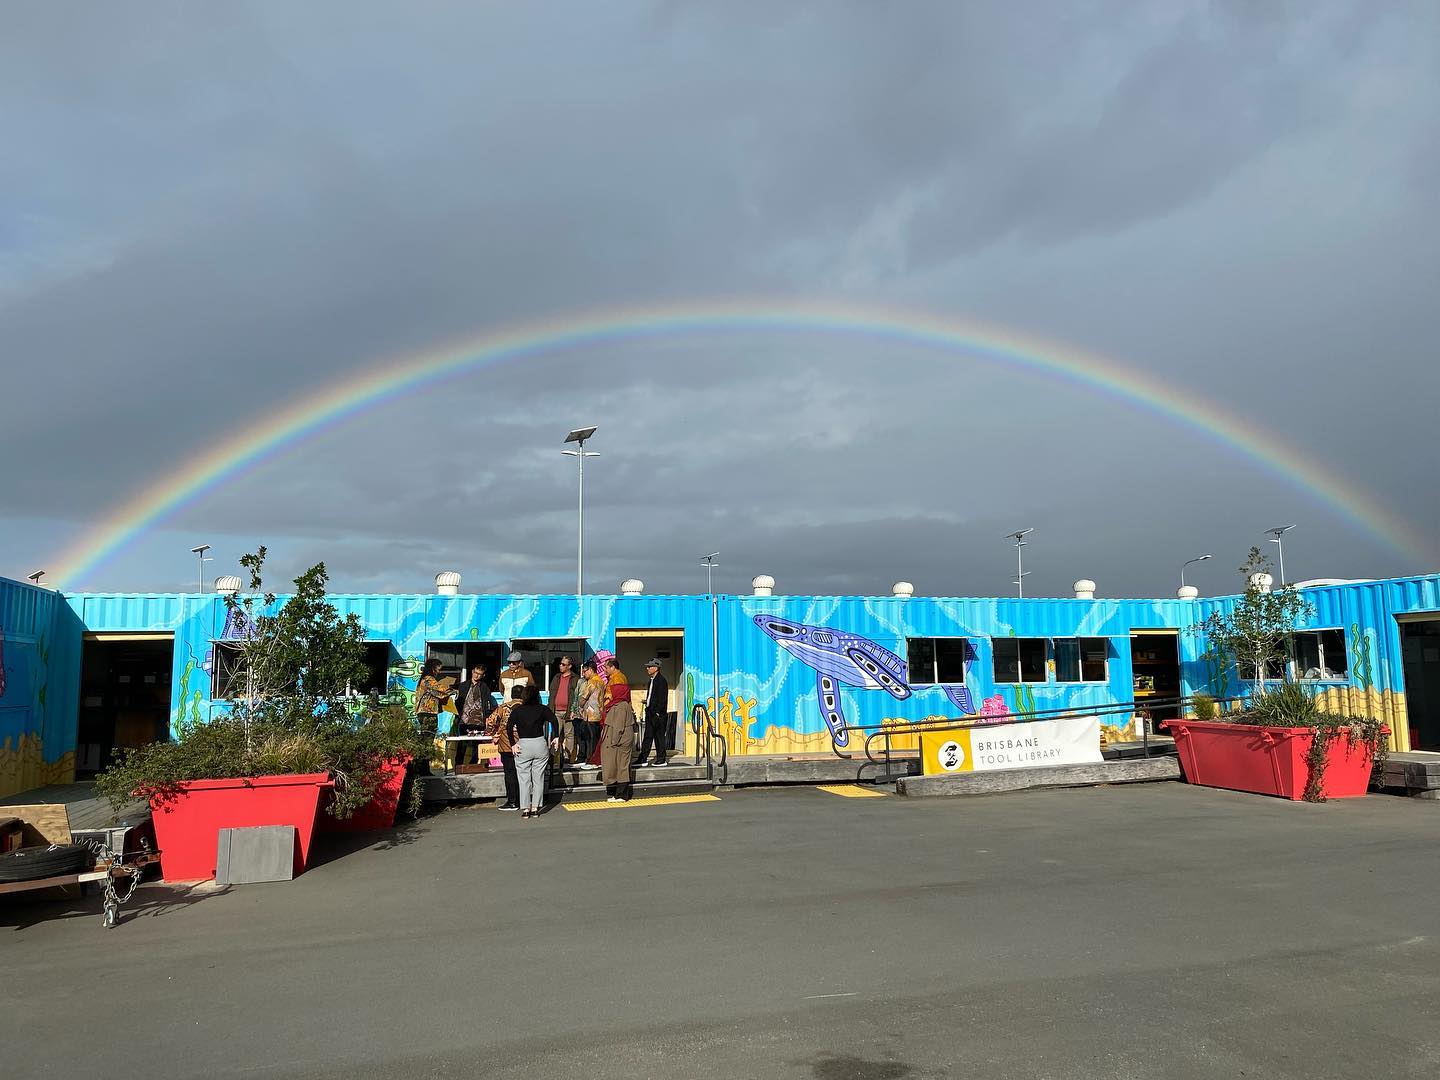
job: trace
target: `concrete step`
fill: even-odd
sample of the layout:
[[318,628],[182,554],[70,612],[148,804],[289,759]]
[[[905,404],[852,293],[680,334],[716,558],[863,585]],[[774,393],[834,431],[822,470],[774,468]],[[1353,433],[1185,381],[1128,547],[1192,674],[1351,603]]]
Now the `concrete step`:
[[[633,797],[711,793],[713,787],[705,780],[672,780],[662,782],[644,781],[633,783]],[[547,801],[570,802],[584,802],[603,801],[607,796],[602,784],[571,789],[561,792],[553,789],[547,793]]]
[[[422,786],[423,800],[427,803],[463,802],[503,798],[505,792],[503,771],[495,771],[461,775],[432,775],[418,778]],[[655,785],[658,790],[685,793],[711,790],[704,766],[673,764],[662,767],[646,766],[635,771],[634,782],[638,793],[641,786]],[[583,770],[566,768],[557,776],[552,773],[548,782],[550,792],[577,796],[597,792],[604,799],[604,788],[599,770]]]
[[[646,766],[635,771],[637,781],[645,780],[664,781],[691,781],[708,779],[705,765],[671,763],[663,767]],[[568,767],[563,770],[558,783],[570,789],[599,784],[600,770],[582,770]],[[552,785],[557,784],[556,780],[552,778]]]

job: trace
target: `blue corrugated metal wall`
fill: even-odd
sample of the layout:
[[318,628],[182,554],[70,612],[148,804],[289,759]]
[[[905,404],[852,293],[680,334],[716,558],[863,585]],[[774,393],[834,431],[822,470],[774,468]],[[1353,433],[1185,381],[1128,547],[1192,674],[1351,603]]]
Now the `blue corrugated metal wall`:
[[0,797],[46,784],[73,781],[82,631],[80,622],[61,596],[52,591],[0,578]]
[[[371,639],[391,641],[401,661],[391,673],[397,690],[413,689],[413,667],[431,641],[583,637],[591,648],[615,649],[617,631],[668,627],[684,631],[685,677],[676,698],[686,715],[694,701],[709,702],[734,752],[790,752],[828,749],[830,741],[817,693],[817,669],[756,626],[753,616],[763,614],[861,639],[860,653],[879,656],[881,648],[905,660],[907,637],[966,637],[974,651],[963,681],[976,706],[1019,712],[1035,709],[1099,706],[1133,699],[1130,635],[1137,628],[1177,630],[1183,692],[1241,693],[1234,670],[1218,675],[1205,660],[1206,642],[1188,630],[1210,612],[1235,603],[1235,597],[1202,600],[826,597],[719,597],[721,702],[711,702],[713,682],[710,601],[704,596],[455,596],[393,594],[332,596],[339,611],[359,614]],[[1402,673],[1396,615],[1440,609],[1440,576],[1317,588],[1304,593],[1317,610],[1306,626],[1345,628],[1355,651],[1346,681],[1323,688],[1345,708],[1396,718],[1397,745],[1404,749]],[[69,601],[90,631],[172,631],[176,635],[172,722],[183,714],[203,719],[219,706],[210,699],[209,653],[225,622],[222,600],[211,596],[83,595]],[[1020,685],[995,683],[992,641],[1008,637],[1108,637],[1108,678],[1104,683],[1059,684],[1051,667],[1045,681]],[[902,670],[900,679],[910,692],[902,695],[840,681],[839,705],[850,723],[867,727],[958,712],[941,687],[910,687]]]

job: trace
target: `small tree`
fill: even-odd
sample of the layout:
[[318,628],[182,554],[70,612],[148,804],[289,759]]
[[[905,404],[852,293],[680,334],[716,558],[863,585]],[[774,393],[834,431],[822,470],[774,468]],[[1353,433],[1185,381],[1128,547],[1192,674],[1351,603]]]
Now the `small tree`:
[[[436,748],[402,709],[381,705],[374,695],[359,705],[351,689],[366,677],[363,625],[354,613],[343,617],[326,598],[327,569],[320,562],[295,579],[295,593],[274,613],[275,595],[263,592],[264,546],[240,559],[250,576],[251,594],[243,598],[227,596],[227,625],[240,634],[237,643],[245,673],[245,696],[229,710],[177,724],[176,739],[118,753],[114,764],[97,779],[97,789],[121,807],[135,794],[161,800],[176,796],[185,781],[328,771],[336,782],[328,812],[345,819],[371,800],[393,772],[392,763],[404,759],[430,761]],[[412,787],[411,813],[418,813],[421,787]]]
[[1244,565],[1238,569],[1244,577],[1246,588],[1239,601],[1226,612],[1212,612],[1204,621],[1192,627],[1209,637],[1212,651],[1236,658],[1237,675],[1243,679],[1243,664],[1253,664],[1257,691],[1263,691],[1270,663],[1284,662],[1289,656],[1291,636],[1300,621],[1313,615],[1313,607],[1292,587],[1284,587],[1277,591],[1263,590],[1255,579],[1258,574],[1268,573],[1270,564],[1258,547],[1252,547]]
[[[236,710],[246,719],[260,713],[273,716],[278,709],[297,722],[322,717],[337,709],[344,709],[351,687],[362,682],[366,674],[363,624],[354,612],[343,617],[326,598],[328,575],[324,562],[317,563],[294,580],[295,592],[275,614],[265,614],[276,603],[274,594],[263,592],[263,570],[267,549],[262,545],[255,553],[243,555],[239,562],[249,572],[251,593],[242,598],[227,594],[225,602],[236,623],[246,629],[240,648],[246,679],[245,701]],[[262,602],[261,613],[254,611],[258,599]]]

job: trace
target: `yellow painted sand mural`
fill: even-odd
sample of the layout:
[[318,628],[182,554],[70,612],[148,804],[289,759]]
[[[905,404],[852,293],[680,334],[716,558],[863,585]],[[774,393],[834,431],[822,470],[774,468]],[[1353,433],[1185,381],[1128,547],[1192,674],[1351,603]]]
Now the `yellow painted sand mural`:
[[0,748],[0,797],[51,784],[72,783],[75,775],[75,757],[72,751],[55,762],[44,762],[42,739],[21,734],[17,747],[7,738]]

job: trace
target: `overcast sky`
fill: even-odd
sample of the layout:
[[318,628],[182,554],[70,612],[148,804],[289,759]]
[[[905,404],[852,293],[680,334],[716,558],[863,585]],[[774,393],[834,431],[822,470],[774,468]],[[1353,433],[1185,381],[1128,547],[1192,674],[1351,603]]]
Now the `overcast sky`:
[[[1440,398],[1440,6],[1431,1],[1238,0],[937,3],[375,3],[9,5],[0,50],[0,574],[17,578],[46,565],[145,488],[301,395],[443,342],[588,310],[745,296],[910,309],[1068,343],[1217,404],[1371,497],[1421,538],[1440,536],[1435,408]],[[402,398],[313,438],[165,519],[71,587],[133,591],[195,588],[194,544],[212,543],[211,576],[264,542],[278,580],[324,558],[338,590],[430,591],[436,570],[461,570],[467,591],[568,591],[574,584],[576,476],[558,443],[571,426],[599,424],[587,480],[587,586],[604,592],[635,575],[653,592],[703,590],[699,555],[721,551],[717,588],[744,592],[755,573],[774,574],[782,592],[886,593],[901,578],[924,594],[1004,594],[1014,589],[1009,530],[1029,526],[1027,593],[1065,596],[1076,577],[1095,578],[1101,595],[1172,595],[1183,560],[1213,551],[1188,577],[1206,592],[1231,591],[1243,553],[1271,526],[1296,523],[1284,549],[1290,579],[1406,574],[1440,569],[1440,541],[1408,552],[1386,524],[1358,522],[1216,440],[1082,387],[887,341],[792,333],[689,333],[541,355]]]

